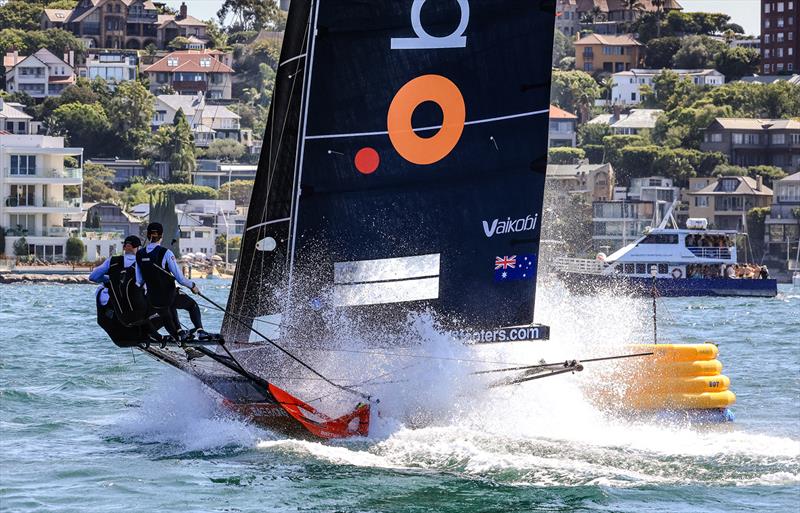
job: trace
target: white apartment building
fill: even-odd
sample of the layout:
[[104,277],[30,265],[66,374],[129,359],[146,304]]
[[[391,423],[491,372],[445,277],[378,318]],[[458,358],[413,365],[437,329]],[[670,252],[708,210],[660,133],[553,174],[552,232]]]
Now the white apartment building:
[[33,118],[22,110],[24,105],[16,103],[9,103],[0,97],[0,132],[4,131],[16,135],[25,135],[31,133],[30,125]]
[[23,92],[34,98],[40,99],[52,96],[59,96],[64,89],[75,82],[75,76],[73,66],[66,61],[72,61],[72,55],[65,55],[63,60],[46,49],[42,48],[30,56],[20,56],[16,51],[8,54],[4,58],[4,65],[6,73],[6,91],[10,93]]
[[138,72],[138,58],[136,53],[117,52],[97,53],[90,54],[86,56],[85,65],[79,69],[79,76],[91,80],[99,77],[112,84],[118,83],[124,81],[131,81],[136,80]]
[[[612,75],[613,86],[611,103],[617,105],[634,105],[641,103],[641,86],[646,85],[652,88],[654,78],[666,70],[636,69],[619,72]],[[725,84],[725,76],[719,72],[712,69],[697,70],[675,69],[670,71],[677,73],[682,78],[690,78],[695,85],[717,87]]]
[[[66,242],[71,232],[63,226],[65,216],[81,214],[81,193],[75,200],[65,200],[64,189],[68,186],[79,186],[82,190],[82,170],[83,148],[64,148],[64,138],[36,135],[14,135],[0,134],[0,225],[6,229],[5,252],[7,256],[14,256],[14,243],[24,236],[31,254],[43,259],[64,260]],[[68,157],[73,158],[78,167],[71,167],[64,161]]]

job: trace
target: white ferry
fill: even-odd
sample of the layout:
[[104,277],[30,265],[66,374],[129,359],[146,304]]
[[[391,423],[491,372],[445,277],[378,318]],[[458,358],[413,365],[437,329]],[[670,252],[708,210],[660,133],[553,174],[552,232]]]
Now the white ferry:
[[710,230],[706,219],[688,219],[686,229],[679,229],[670,215],[674,228],[665,228],[667,219],[657,228],[650,230],[634,242],[607,256],[600,252],[595,260],[572,258],[558,258],[554,263],[555,270],[570,288],[582,291],[588,291],[606,288],[610,285],[622,285],[636,292],[649,295],[655,290],[658,295],[667,297],[690,296],[741,296],[774,297],[777,293],[777,281],[769,278],[766,268],[753,264],[737,263],[736,231]]

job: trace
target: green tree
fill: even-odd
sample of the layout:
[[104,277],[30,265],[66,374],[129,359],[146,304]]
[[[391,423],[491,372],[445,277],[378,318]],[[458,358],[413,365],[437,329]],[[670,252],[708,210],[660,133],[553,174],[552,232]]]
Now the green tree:
[[580,126],[577,133],[578,145],[582,147],[586,145],[602,145],[604,137],[611,135],[611,129],[609,124],[605,123],[588,123]]
[[745,76],[749,76],[756,73],[761,60],[760,54],[757,50],[741,47],[723,48],[715,57],[715,68],[726,76],[726,80],[731,81],[738,80]]
[[30,31],[26,33],[25,37],[26,53],[32,53],[41,48],[46,48],[60,58],[70,51],[75,51],[78,57],[85,51],[85,45],[72,33],[62,29],[51,28],[51,29]]
[[114,174],[112,170],[103,165],[85,161],[83,171],[83,202],[97,202],[104,201],[115,202],[119,200],[119,193],[113,189],[111,185]]
[[747,231],[749,242],[753,252],[753,261],[760,261],[764,258],[765,248],[766,218],[770,213],[771,209],[768,207],[762,207],[760,208],[754,208],[748,211],[746,215]]
[[107,107],[107,112],[112,130],[123,145],[119,152],[126,156],[132,156],[135,149],[141,145],[151,133],[150,124],[153,118],[155,99],[153,95],[139,83],[135,81],[124,81],[116,87]]
[[13,252],[15,256],[20,257],[26,257],[30,255],[29,245],[26,238],[23,236],[16,240],[13,245]]
[[192,133],[187,120],[182,110],[183,109],[179,109],[174,118],[172,136],[170,142],[170,148],[171,152],[169,158],[171,173],[174,180],[179,183],[189,183],[191,180],[191,173],[196,169],[195,149]]
[[728,107],[718,107],[714,105],[706,104],[698,107],[676,108],[671,110],[660,116],[657,120],[653,135],[656,142],[675,148],[686,148],[699,149],[703,139],[704,130],[718,117],[731,117],[733,111]]
[[283,22],[278,4],[273,0],[225,0],[217,13],[220,22],[223,26],[229,14],[233,16],[231,28],[237,30],[259,30],[263,28],[270,28],[274,30],[280,30],[280,26]]
[[43,12],[43,6],[35,3],[19,0],[10,0],[0,7],[0,30],[5,29],[16,29],[24,31],[39,31],[41,20],[41,16]]
[[651,69],[668,69],[672,67],[673,59],[675,55],[681,47],[681,38],[677,37],[663,37],[650,40],[647,44],[647,51],[645,55],[645,62],[647,67]]
[[84,259],[86,250],[83,241],[79,238],[75,237],[71,237],[67,239],[65,250],[65,256],[67,261],[73,263],[82,261]]
[[208,147],[204,152],[204,157],[211,159],[218,159],[224,161],[236,161],[239,159],[246,153],[247,149],[245,146],[234,139],[226,138],[221,139],[216,139],[210,143]]
[[228,42],[228,36],[220,25],[212,19],[205,22],[206,26],[206,36],[209,40],[208,47],[214,49],[229,51],[231,48]]
[[728,47],[724,43],[706,36],[690,36],[683,39],[680,47],[674,56],[673,62],[675,67],[686,69],[698,69],[713,68],[715,61],[715,56],[719,54]]
[[188,48],[189,43],[189,39],[183,36],[177,36],[170,41],[167,45],[167,48],[172,51],[181,50]]
[[775,166],[762,165],[758,166],[752,166],[747,169],[747,175],[756,180],[758,176],[763,177],[764,183],[767,186],[771,188],[775,181],[785,178],[788,174],[782,169]]
[[236,180],[229,182],[227,182],[220,187],[218,195],[219,199],[230,199],[235,200],[236,204],[244,206],[249,205],[254,184],[254,180]]
[[712,176],[720,177],[721,176],[748,176],[748,169],[744,167],[724,163],[719,165],[714,168]]
[[566,71],[554,70],[552,78],[552,84],[551,100],[558,106],[571,112],[579,113],[583,120],[588,119],[589,112],[595,101],[600,95],[601,89],[595,80],[588,74],[582,71]]
[[549,149],[548,156],[548,162],[551,164],[577,164],[586,156],[584,151],[580,148],[564,147],[555,147]]
[[180,258],[180,246],[179,223],[175,207],[177,201],[173,195],[168,191],[162,191],[154,192],[150,197],[149,216],[150,222],[158,222],[162,224],[163,228],[163,236],[162,245],[167,248],[171,249],[177,258]]
[[562,32],[559,30],[554,31],[553,53],[552,64],[554,67],[558,66],[563,59],[569,57],[575,57],[575,48],[572,40]]
[[89,105],[78,103],[69,103],[59,107],[54,111],[49,124],[54,133],[65,136],[69,145],[84,148],[85,155],[89,157],[96,156],[103,153],[102,142],[108,139],[110,126],[107,115],[99,103]]

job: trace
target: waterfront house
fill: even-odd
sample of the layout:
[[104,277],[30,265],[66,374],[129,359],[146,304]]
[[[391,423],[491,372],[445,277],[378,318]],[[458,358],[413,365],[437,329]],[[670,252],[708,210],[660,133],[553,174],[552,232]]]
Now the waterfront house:
[[[689,218],[706,218],[711,226],[716,229],[733,230],[745,230],[745,217],[748,211],[753,208],[770,206],[773,196],[773,191],[764,185],[761,175],[756,179],[744,176],[723,176],[714,179],[702,178],[690,178],[690,190],[686,195],[689,199]],[[694,184],[698,182],[708,184],[700,189]]]
[[14,256],[14,243],[24,237],[31,255],[44,259],[60,261],[64,259],[66,242],[70,232],[64,225],[65,216],[81,214],[81,198],[67,199],[65,195],[65,187],[82,185],[82,161],[83,149],[64,147],[64,138],[38,135],[18,135],[0,134],[0,226],[6,229],[5,244],[5,255]]
[[770,212],[766,219],[765,240],[770,256],[791,261],[797,258],[797,247],[800,242],[800,171],[773,183],[774,191]]
[[139,58],[137,52],[133,51],[104,51],[99,52],[87,53],[84,65],[78,68],[78,73],[80,77],[92,80],[99,77],[107,81],[111,87],[120,82],[136,80],[138,73]]
[[559,204],[566,204],[570,197],[579,196],[587,202],[611,200],[613,194],[615,177],[613,167],[609,164],[593,164],[561,165],[549,164],[547,168],[546,185],[549,194],[555,194]]
[[216,51],[184,50],[170,53],[144,69],[143,73],[149,78],[151,92],[155,93],[163,86],[168,85],[180,95],[196,96],[201,93],[209,99],[231,99],[233,69],[221,59],[221,52]]
[[33,118],[24,112],[22,104],[8,102],[0,97],[0,131],[4,131],[10,134],[19,135],[25,135],[30,133],[30,124]]
[[37,99],[55,96],[59,96],[64,89],[75,82],[75,75],[73,66],[74,54],[71,52],[62,59],[55,55],[46,48],[42,48],[29,56],[22,56],[15,51],[8,53],[4,56],[4,62],[6,85],[6,91],[10,93],[23,92]]
[[589,31],[599,34],[617,34],[622,30],[626,30],[630,23],[647,13],[652,13],[660,10],[665,13],[682,10],[680,3],[676,0],[638,0],[633,8],[623,0],[575,0],[575,25],[571,27],[576,30]]
[[206,23],[189,15],[186,3],[182,3],[177,14],[160,14],[157,3],[147,0],[79,0],[74,9],[44,9],[41,19],[41,29],[58,28],[71,32],[90,48],[129,49],[143,49],[151,44],[162,49],[176,37],[194,37],[207,40]]
[[550,104],[549,111],[549,147],[575,147],[577,142],[576,135],[578,116]]
[[252,145],[251,131],[241,129],[240,116],[224,106],[207,104],[204,94],[198,94],[194,96],[182,95],[157,95],[152,126],[154,130],[165,124],[172,124],[178,110],[182,110],[193,132],[195,145],[199,147],[207,147],[213,140],[218,139],[230,138],[248,146]]
[[614,35],[603,35],[591,33],[574,42],[576,53],[576,69],[591,73],[601,71],[609,73],[619,72],[642,67],[645,47],[632,34]]
[[613,134],[618,135],[637,135],[643,130],[651,130],[655,127],[658,117],[663,114],[663,110],[657,109],[631,109],[627,114],[617,109],[611,114],[601,114],[590,120],[588,123],[595,123],[608,124]]
[[[130,235],[141,236],[143,220],[125,211],[121,206],[106,202],[92,202],[83,204],[81,214],[70,216],[68,221],[64,224],[77,230],[82,227],[84,237],[90,240],[97,239],[102,235],[106,235],[105,239],[115,239],[120,242]],[[117,247],[121,249],[121,244]]]
[[140,160],[134,159],[104,158],[94,158],[86,162],[105,166],[115,173],[111,179],[112,185],[120,189],[128,185],[136,178],[144,178],[148,175],[147,170],[144,165]]
[[688,78],[696,85],[701,86],[717,87],[725,84],[725,75],[713,69],[691,70],[683,69],[663,70],[641,69],[632,69],[616,73],[611,76],[613,82],[611,103],[618,105],[634,105],[642,102],[641,87],[645,85],[652,88],[654,78],[665,71],[672,71],[678,74],[681,79]]
[[244,180],[254,180],[257,172],[258,166],[253,164],[223,163],[218,160],[210,159],[198,159],[196,168],[192,173],[192,180],[194,185],[211,187],[217,189],[229,181]]
[[701,144],[701,151],[720,152],[726,155],[731,164],[742,166],[772,165],[780,167],[789,172],[800,170],[800,121],[788,119],[721,118],[720,118],[716,118],[705,130],[704,140]]

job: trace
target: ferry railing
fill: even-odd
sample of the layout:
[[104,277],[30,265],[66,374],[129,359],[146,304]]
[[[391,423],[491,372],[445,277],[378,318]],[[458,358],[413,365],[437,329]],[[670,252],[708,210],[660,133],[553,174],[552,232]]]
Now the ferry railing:
[[691,253],[700,258],[719,259],[731,259],[731,254],[730,249],[726,247],[722,248],[716,247],[686,247]]
[[588,274],[602,274],[607,266],[604,262],[589,259],[585,259],[564,257],[561,257],[554,260],[553,267],[555,271],[560,272]]

